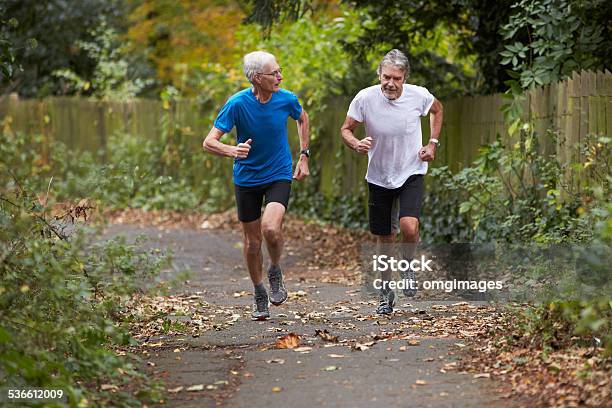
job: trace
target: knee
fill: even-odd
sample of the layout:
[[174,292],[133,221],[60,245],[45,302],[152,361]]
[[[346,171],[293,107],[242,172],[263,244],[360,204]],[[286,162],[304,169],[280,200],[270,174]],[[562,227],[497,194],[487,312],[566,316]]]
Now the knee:
[[281,238],[281,232],[280,228],[270,224],[263,224],[262,227],[262,233],[266,240],[266,241],[271,242],[276,242],[280,240]]
[[417,218],[413,218],[400,219],[400,229],[402,236],[403,240],[407,242],[415,242],[418,240],[419,232],[419,223]]

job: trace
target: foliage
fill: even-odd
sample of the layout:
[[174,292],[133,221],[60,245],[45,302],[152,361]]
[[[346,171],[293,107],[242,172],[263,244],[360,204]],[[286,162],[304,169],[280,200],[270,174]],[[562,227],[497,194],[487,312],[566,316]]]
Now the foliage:
[[129,49],[133,52],[145,54],[149,62],[155,67],[159,81],[164,85],[172,85],[186,92],[191,92],[181,85],[185,75],[201,66],[218,63],[223,65],[230,64],[236,60],[236,50],[238,46],[235,35],[244,16],[237,1],[195,0],[135,0],[128,18],[129,22],[127,37],[132,43]]
[[[76,46],[76,41],[94,41],[90,34],[91,30],[98,26],[102,18],[114,23],[122,22],[123,9],[121,0],[85,0],[76,2],[65,0],[46,2],[31,0],[5,0],[3,3],[6,11],[6,15],[17,20],[19,24],[15,29],[8,32],[8,41],[12,44],[16,58],[23,67],[23,72],[17,72],[5,89],[17,92],[26,97],[40,97],[61,92],[61,86],[51,73],[59,69],[68,69],[83,78],[90,78],[96,62],[90,59],[85,51]],[[32,39],[36,39],[37,44],[35,48],[28,46]]]
[[[512,325],[513,336],[508,336],[512,343],[531,347],[535,344],[546,352],[570,347],[575,344],[585,347],[604,347],[606,355],[612,356],[612,334],[610,325],[612,321],[612,305],[609,299],[601,297],[593,300],[555,300],[527,308],[523,307],[519,310],[515,310],[515,318]],[[526,341],[532,344],[520,344]]]
[[522,0],[512,6],[513,12],[508,23],[501,27],[505,43],[504,50],[500,54],[503,58],[501,65],[510,65],[511,69],[519,74],[520,86],[525,89],[558,81],[570,76],[572,72],[582,69],[602,69],[611,60],[609,27],[605,24],[612,10],[610,3],[602,0],[581,1],[561,0]]
[[[590,345],[596,337],[608,354],[612,353],[610,286],[609,264],[612,235],[610,175],[611,138],[589,135],[576,149],[581,151],[582,162],[565,165],[553,154],[543,156],[537,135],[526,124],[520,131],[520,140],[512,146],[505,146],[500,139],[484,147],[472,165],[452,175],[446,166],[432,169],[428,185],[432,187],[426,196],[421,220],[423,242],[502,242],[503,251],[497,270],[510,270],[515,283],[528,291],[530,301],[535,295],[538,302],[533,306],[516,309],[512,329],[522,342],[534,343],[546,350],[554,350],[572,345]],[[532,249],[536,252],[552,251],[548,257],[525,257],[524,251]],[[510,255],[514,246],[522,255],[516,265]]]
[[[442,96],[470,92],[488,93],[503,90],[503,81],[508,78],[502,67],[498,65],[502,43],[498,28],[507,21],[512,0],[506,0],[492,8],[488,2],[465,0],[427,2],[408,0],[399,1],[393,0],[361,0],[344,2],[361,10],[362,19],[360,24],[364,29],[358,40],[344,44],[348,52],[358,60],[368,60],[374,55],[379,58],[383,51],[393,48],[403,49],[409,55],[415,76],[414,82],[425,84]],[[256,20],[266,28],[271,24],[269,19],[257,19],[258,6],[251,11],[250,20]],[[476,65],[478,77],[475,79],[471,65]]]
[[612,11],[612,5],[608,2],[597,0],[584,1],[522,0],[513,6],[514,12],[507,23],[499,29],[504,39],[504,49],[500,54],[503,58],[500,64],[511,66],[509,73],[513,77],[505,82],[508,87],[505,95],[509,101],[503,108],[512,135],[523,124],[523,109],[524,91],[539,85],[545,85],[566,78],[573,72],[581,69],[604,68],[609,69],[610,53],[612,45],[608,17]]
[[149,139],[123,134],[113,135],[108,141],[106,147],[95,156],[88,152],[75,151],[57,140],[51,144],[43,135],[14,133],[8,127],[1,136],[0,153],[6,166],[12,170],[18,179],[27,180],[32,190],[42,192],[51,186],[55,199],[61,201],[87,197],[108,209],[134,207],[146,209],[191,210],[215,211],[225,209],[228,204],[229,192],[225,182],[229,177],[230,166],[223,167],[215,166],[208,159],[202,163],[201,156],[192,154],[200,146],[193,146],[191,133],[166,119],[163,124],[164,131],[160,140]]
[[249,10],[249,14],[244,20],[245,23],[257,23],[262,25],[266,31],[268,37],[275,22],[294,21],[302,17],[312,6],[311,2],[288,0],[245,0],[244,2]]
[[[524,91],[539,85],[544,85],[568,77],[574,70],[605,67],[610,62],[609,2],[597,1],[569,1],[521,0],[513,6],[514,11],[509,20],[500,30],[504,38],[504,47],[502,64],[511,66],[511,80],[506,82],[509,88],[506,94],[508,102],[503,108],[511,137],[519,133],[520,139],[534,146],[544,137],[531,131],[533,124],[523,114]],[[585,258],[590,266],[589,275],[601,271],[609,280],[609,265],[599,265],[609,252],[611,227],[610,218],[610,137],[589,137],[579,147],[581,162],[562,167],[556,160],[546,164],[539,156],[528,152],[521,157],[522,151],[509,161],[512,168],[528,167],[533,178],[524,179],[533,194],[511,202],[516,215],[500,226],[507,228],[518,222],[523,239],[529,239],[531,233],[536,242],[583,242],[589,245]],[[545,347],[562,347],[571,343],[573,335],[602,337],[608,354],[612,348],[609,331],[610,321],[609,284],[606,280],[597,288],[603,293],[596,292],[576,300],[576,282],[562,282],[573,296],[564,296],[564,290],[543,294],[542,302],[533,309],[518,310],[517,319],[522,321],[526,337],[539,342]],[[546,276],[546,269],[536,264],[532,271],[537,276],[541,268]],[[472,203],[463,203],[467,214],[472,210]],[[553,282],[560,277],[551,277]]]
[[4,8],[0,5],[0,72],[2,75],[2,83],[6,82],[10,77],[11,79],[14,70],[15,60],[14,51],[10,42],[6,37],[7,37],[6,31],[17,26],[19,22],[15,19],[6,20]]
[[[431,184],[437,186],[431,194],[430,201],[445,202],[441,208],[426,203],[425,210],[434,207],[433,212],[426,213],[424,233],[434,241],[444,240],[485,242],[491,241],[547,243],[576,242],[585,242],[592,238],[591,224],[602,219],[601,211],[597,204],[610,200],[609,160],[611,152],[610,139],[590,137],[580,145],[586,156],[586,163],[563,164],[555,154],[543,155],[537,135],[526,125],[521,131],[521,139],[512,146],[505,146],[501,139],[482,148],[480,154],[471,166],[463,169],[454,175],[449,172],[447,167],[433,168]],[[565,174],[571,171],[573,178],[568,180]],[[550,133],[549,137],[556,141],[558,136]]]
[[[129,62],[124,56],[127,45],[120,45],[119,33],[102,19],[99,25],[90,32],[92,38],[97,40],[90,42],[78,40],[75,45],[85,51],[87,55],[96,65],[92,72],[90,80],[82,78],[76,73],[68,69],[62,69],[55,71],[53,75],[63,80],[67,88],[73,88],[79,94],[91,95],[101,99],[125,100],[137,96],[148,86],[152,84],[153,80],[144,80],[140,78],[129,78],[134,75],[129,68]],[[63,89],[62,93],[73,93]]]
[[[49,210],[28,187],[27,180],[20,180],[9,174],[12,168],[3,155],[0,164],[0,295],[0,384],[4,387],[61,389],[67,395],[69,406],[141,406],[143,402],[159,397],[155,385],[138,372],[130,359],[118,356],[110,347],[130,345],[133,341],[118,318],[119,308],[126,297],[139,289],[143,279],[154,276],[169,260],[165,257],[141,252],[137,243],[128,245],[120,238],[101,243],[93,242],[91,234],[83,229],[69,235],[64,232],[72,227],[73,217],[87,211],[86,207],[78,207],[60,219],[49,216]],[[117,386],[117,392],[100,389],[102,383]],[[137,388],[137,392],[123,390],[128,385]]]

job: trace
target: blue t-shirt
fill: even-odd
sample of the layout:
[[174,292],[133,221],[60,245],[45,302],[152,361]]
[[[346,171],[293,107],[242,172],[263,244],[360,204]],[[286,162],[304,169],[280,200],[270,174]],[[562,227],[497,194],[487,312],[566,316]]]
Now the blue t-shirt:
[[243,143],[252,138],[251,148],[246,159],[234,159],[233,175],[235,185],[248,187],[261,185],[280,180],[292,180],[292,159],[287,136],[287,120],[290,115],[296,121],[301,116],[302,108],[297,97],[289,91],[281,89],[273,94],[267,103],[258,102],[250,87],[233,95],[221,109],[213,125],[227,134],[236,126],[238,143]]

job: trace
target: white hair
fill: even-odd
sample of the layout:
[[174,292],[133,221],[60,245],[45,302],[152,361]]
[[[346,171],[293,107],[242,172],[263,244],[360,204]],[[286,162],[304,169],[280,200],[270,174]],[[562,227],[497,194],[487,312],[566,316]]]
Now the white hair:
[[267,52],[261,51],[255,51],[245,55],[243,60],[244,64],[244,73],[248,80],[252,83],[254,78],[255,74],[261,73],[266,65],[275,62],[276,60],[275,56]]
[[408,59],[403,52],[397,49],[391,49],[383,58],[379,64],[377,70],[377,74],[380,75],[383,65],[391,65],[401,70],[405,73],[405,79],[407,79],[410,74],[410,67]]

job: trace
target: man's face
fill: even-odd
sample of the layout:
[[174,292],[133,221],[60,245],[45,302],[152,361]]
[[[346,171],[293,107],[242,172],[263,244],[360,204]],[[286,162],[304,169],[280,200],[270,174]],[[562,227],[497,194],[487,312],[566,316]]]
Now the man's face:
[[283,78],[281,72],[280,73],[281,68],[275,60],[274,62],[266,64],[260,73],[258,73],[260,87],[265,91],[272,92],[277,92],[280,88],[280,84]]
[[379,77],[383,94],[387,99],[392,100],[399,98],[402,93],[405,73],[404,71],[394,66],[390,65],[382,65],[381,70],[380,77]]

